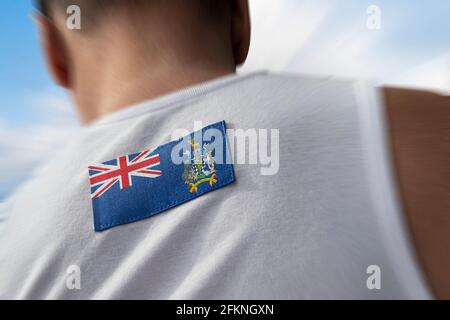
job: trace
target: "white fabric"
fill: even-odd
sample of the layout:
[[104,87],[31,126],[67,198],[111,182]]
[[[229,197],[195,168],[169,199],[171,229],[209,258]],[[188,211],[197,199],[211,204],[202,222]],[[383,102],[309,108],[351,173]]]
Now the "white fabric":
[[[256,73],[251,75],[227,77],[134,106],[106,117],[86,128],[62,150],[51,155],[39,175],[19,190],[0,234],[0,298],[19,299],[132,299],[308,299],[312,298],[405,299],[430,297],[414,258],[402,221],[384,137],[382,108],[372,87],[348,81]],[[280,170],[276,176],[262,176],[258,165],[235,165],[237,183],[213,192],[151,218],[98,233],[93,230],[91,201],[86,168],[89,164],[142,150],[168,142],[174,129],[183,128],[193,131],[194,121],[202,121],[205,126],[225,119],[230,128],[280,129]],[[381,290],[368,290],[366,268],[377,264],[381,269]],[[67,271],[72,264],[81,269],[81,290],[69,290],[66,285]]]

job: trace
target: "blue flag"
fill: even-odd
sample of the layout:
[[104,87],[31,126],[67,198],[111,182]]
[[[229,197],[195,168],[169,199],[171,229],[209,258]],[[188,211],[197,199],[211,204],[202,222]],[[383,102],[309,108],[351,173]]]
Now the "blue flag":
[[89,178],[93,210],[95,231],[102,231],[116,226],[141,220],[158,214],[234,182],[235,178],[228,148],[225,122],[223,121],[204,128],[175,141],[170,142],[153,149],[146,150],[132,154],[120,156],[112,160],[89,166]]

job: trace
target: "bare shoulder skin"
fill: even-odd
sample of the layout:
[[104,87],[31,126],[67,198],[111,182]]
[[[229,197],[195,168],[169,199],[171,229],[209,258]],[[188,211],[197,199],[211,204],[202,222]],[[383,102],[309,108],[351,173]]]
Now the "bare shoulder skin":
[[384,88],[391,143],[398,182],[403,202],[403,207],[413,240],[417,255],[429,284],[436,297],[442,299],[450,299],[450,96],[444,96],[429,92],[403,89]]

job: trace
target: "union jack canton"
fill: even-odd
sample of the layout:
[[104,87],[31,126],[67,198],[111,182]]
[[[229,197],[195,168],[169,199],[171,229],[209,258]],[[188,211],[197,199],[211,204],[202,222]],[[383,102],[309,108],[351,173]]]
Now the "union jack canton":
[[137,177],[156,178],[162,176],[162,172],[163,171],[152,169],[160,164],[160,158],[159,154],[151,155],[151,150],[146,150],[133,157],[128,155],[119,157],[110,164],[104,163],[100,164],[96,164],[89,166],[90,174],[90,185],[93,191],[91,195],[92,200],[100,197],[118,182],[121,190],[131,187],[133,182],[132,178],[133,176]]

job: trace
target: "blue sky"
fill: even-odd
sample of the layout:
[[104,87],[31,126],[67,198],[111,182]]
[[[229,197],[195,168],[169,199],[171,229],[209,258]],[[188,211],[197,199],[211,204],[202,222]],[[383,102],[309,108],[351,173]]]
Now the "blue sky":
[[2,106],[0,110],[0,118],[10,121],[35,121],[36,114],[28,109],[25,101],[30,94],[54,89],[45,68],[38,44],[38,37],[31,19],[32,8],[31,1],[25,0],[3,0],[0,12],[0,39],[2,39],[3,47],[0,53],[0,63],[2,72],[0,74],[0,95],[2,99]]
[[[263,69],[345,77],[370,78],[381,84],[390,84],[428,88],[444,91],[450,91],[450,0],[375,0],[371,1],[359,0],[250,0],[253,20],[253,43],[248,62],[241,72]],[[0,200],[10,193],[29,176],[30,168],[36,168],[43,160],[46,153],[64,142],[64,137],[77,128],[77,120],[70,103],[62,90],[53,85],[47,73],[39,47],[38,37],[31,18],[33,10],[31,0],[2,0],[0,11],[0,37],[3,46],[0,52]],[[367,15],[366,10],[369,5],[377,5],[381,10],[381,30],[369,30],[366,25]]]
[[64,134],[77,125],[76,117],[70,109],[70,105],[63,91],[54,86],[45,68],[44,61],[39,46],[38,36],[31,17],[33,12],[32,2],[28,0],[3,0],[0,9],[0,38],[2,42],[2,50],[0,50],[0,95],[1,99],[0,116],[0,167],[0,201],[13,192],[17,186],[25,180],[43,160],[47,151],[58,146],[62,141]]

